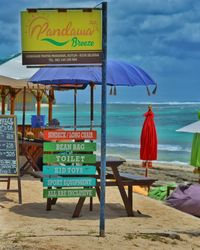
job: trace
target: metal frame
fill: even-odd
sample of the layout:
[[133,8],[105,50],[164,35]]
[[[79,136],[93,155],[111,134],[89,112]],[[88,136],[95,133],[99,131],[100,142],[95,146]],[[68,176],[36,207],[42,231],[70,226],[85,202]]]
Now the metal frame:
[[[14,118],[14,131],[15,137],[16,155],[16,174],[0,174],[0,178],[7,178],[7,189],[3,190],[0,190],[0,192],[18,192],[19,204],[22,204],[22,200],[21,183],[19,167],[19,147],[18,143],[17,124],[17,119],[15,115],[1,115],[0,117],[3,118]],[[10,189],[10,182],[11,178],[17,178],[18,184],[18,189]],[[3,180],[3,182],[6,182],[6,180]]]

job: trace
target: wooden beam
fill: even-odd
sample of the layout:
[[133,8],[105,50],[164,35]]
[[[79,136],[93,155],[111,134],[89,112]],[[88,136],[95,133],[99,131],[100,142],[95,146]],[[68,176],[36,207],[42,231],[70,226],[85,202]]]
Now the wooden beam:
[[10,96],[10,114],[13,115],[14,115],[15,109],[15,101],[16,95],[22,90],[20,89],[16,89],[10,88],[10,92],[9,90]]
[[53,103],[55,98],[54,97],[54,90],[52,87],[49,91],[48,99],[49,103],[48,116],[48,121],[50,124],[51,119],[52,121],[53,113]]
[[43,94],[43,90],[42,92],[38,87],[37,92],[37,98],[36,96],[37,104],[37,115],[40,115],[41,113],[41,102]]
[[1,92],[2,106],[2,113],[1,111],[2,115],[5,114],[5,103],[6,95],[5,86],[1,86]]

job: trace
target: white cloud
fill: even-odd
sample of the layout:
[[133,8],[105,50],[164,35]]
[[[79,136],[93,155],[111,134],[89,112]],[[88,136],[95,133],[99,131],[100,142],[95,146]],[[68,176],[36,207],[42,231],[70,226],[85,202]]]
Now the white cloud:
[[140,25],[140,27],[141,31],[146,32],[165,32],[167,28],[168,29],[172,29],[172,31],[175,27],[180,26],[180,22],[179,24],[180,19],[180,15],[159,15],[153,16],[155,15],[149,15]]
[[200,42],[200,23],[187,23],[175,34],[172,35],[174,36],[170,39],[177,39],[186,41],[193,42],[195,43]]
[[[108,7],[108,57],[128,61],[138,65],[147,70],[157,80],[163,85],[180,80],[183,84],[190,79],[193,83],[198,79],[196,67],[197,67],[200,54],[200,0],[114,0],[109,2]],[[20,48],[20,19],[19,12],[28,8],[35,7],[94,7],[101,1],[63,0],[48,0],[44,1],[38,0],[1,0],[0,17],[1,56],[8,56],[11,54],[19,52]]]

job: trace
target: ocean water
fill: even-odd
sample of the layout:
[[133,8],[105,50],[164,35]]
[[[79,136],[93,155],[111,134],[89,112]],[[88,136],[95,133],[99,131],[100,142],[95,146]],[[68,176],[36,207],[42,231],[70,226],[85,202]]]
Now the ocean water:
[[[193,134],[188,133],[176,132],[176,130],[198,120],[198,116],[197,114],[200,109],[200,103],[191,103],[156,103],[152,104],[154,115],[155,113],[155,121],[158,139],[158,161],[163,162],[189,163],[191,148]],[[144,119],[143,114],[148,110],[148,103],[130,103],[128,104],[122,103],[107,104],[107,154],[121,156],[128,160],[139,160],[140,136]],[[74,115],[73,105],[67,104],[56,104],[53,109],[53,118],[57,118],[60,122],[61,126],[73,125]],[[78,104],[77,109],[77,125],[90,125],[90,108],[89,104]],[[101,104],[95,104],[94,109],[94,125],[100,125],[101,119]],[[35,114],[35,112],[26,112],[26,123],[30,125],[31,115]],[[98,147],[98,153],[100,149],[100,130],[98,127],[97,131],[98,137],[97,141]],[[21,122],[22,116],[22,112],[16,112],[19,125]],[[48,109],[47,107],[42,107],[42,112],[40,113],[47,115]]]

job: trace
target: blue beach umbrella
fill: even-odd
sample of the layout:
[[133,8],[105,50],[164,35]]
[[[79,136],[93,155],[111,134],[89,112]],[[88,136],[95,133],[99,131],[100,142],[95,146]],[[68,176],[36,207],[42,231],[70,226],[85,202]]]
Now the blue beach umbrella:
[[[99,66],[93,67],[87,66],[89,67],[62,67],[65,65],[54,65],[54,67],[51,66],[39,69],[28,81],[35,83],[39,83],[47,85],[78,84],[88,84],[92,82],[95,84],[101,84],[102,80],[101,67]],[[107,85],[116,86],[134,86],[139,85],[148,87],[148,85],[152,85],[156,86],[156,83],[144,70],[137,66],[125,62],[112,60],[107,60],[107,77],[106,79]]]
[[[51,65],[40,69],[29,79],[29,82],[38,83],[46,85],[52,85],[56,89],[60,88],[63,89],[67,89],[67,85],[70,88],[74,88],[70,85],[75,85],[75,92],[78,85],[82,84],[84,89],[89,83],[91,87],[91,125],[93,121],[93,84],[101,85],[102,81],[102,68],[99,66],[70,67],[66,65]],[[106,79],[107,85],[114,86],[114,96],[116,93],[116,86],[146,86],[149,96],[150,92],[148,88],[149,85],[154,85],[155,87],[152,93],[155,94],[157,86],[156,82],[142,69],[139,67],[125,62],[112,60],[107,60],[107,66]],[[76,116],[76,94],[74,104],[75,110],[75,118]],[[112,87],[110,93],[112,95]],[[76,117],[74,122],[76,124]]]

